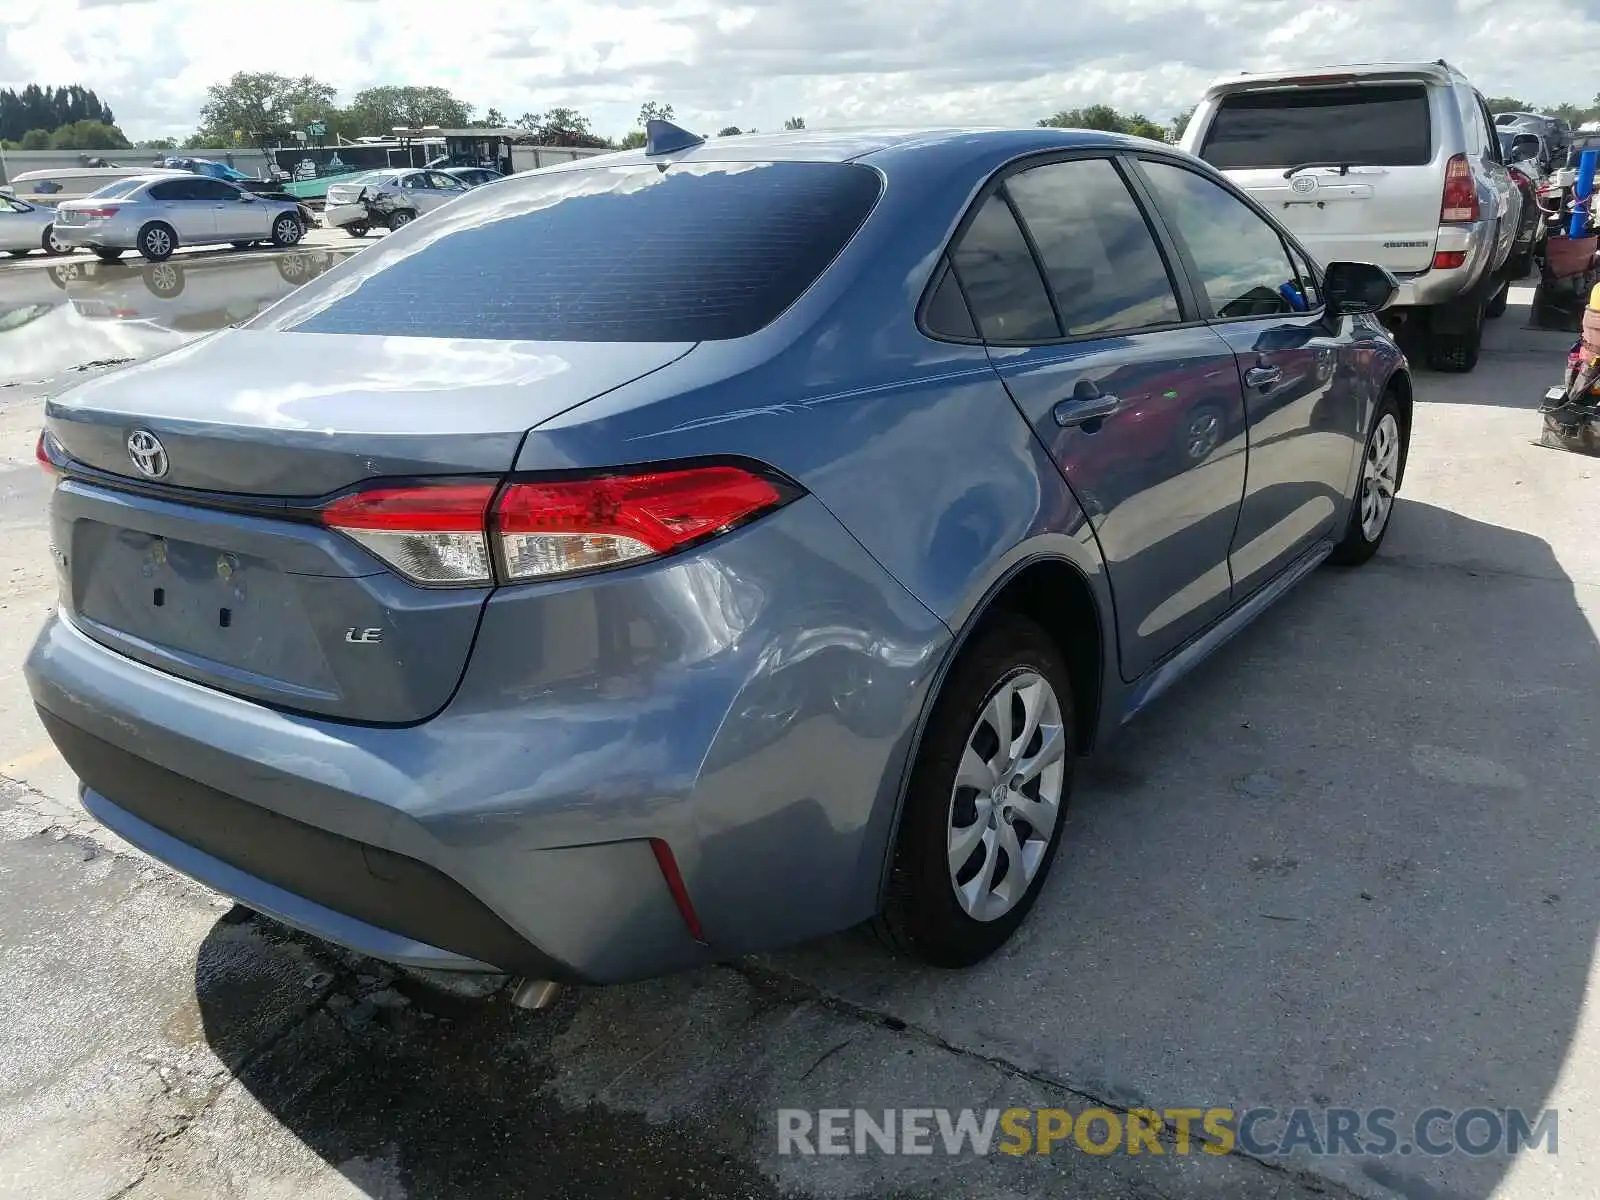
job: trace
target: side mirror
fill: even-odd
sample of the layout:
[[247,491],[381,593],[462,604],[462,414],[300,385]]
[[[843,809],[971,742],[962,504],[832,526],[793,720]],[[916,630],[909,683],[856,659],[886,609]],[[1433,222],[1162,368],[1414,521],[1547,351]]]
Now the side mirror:
[[1330,317],[1377,313],[1391,305],[1398,294],[1398,282],[1388,270],[1375,264],[1356,262],[1335,262],[1328,265],[1324,274],[1323,289],[1327,311]]

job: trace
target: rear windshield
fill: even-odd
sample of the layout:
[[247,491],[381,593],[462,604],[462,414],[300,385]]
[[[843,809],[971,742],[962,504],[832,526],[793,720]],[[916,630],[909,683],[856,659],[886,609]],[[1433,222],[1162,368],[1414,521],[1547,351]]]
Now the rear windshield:
[[1426,87],[1420,84],[1390,84],[1352,87],[1306,88],[1224,95],[1199,155],[1218,169],[1284,168],[1311,162],[1357,165],[1408,166],[1428,164],[1432,156],[1431,125]]
[[143,184],[150,181],[146,178],[135,177],[116,181],[105,185],[88,195],[94,198],[121,198],[127,196]]
[[507,340],[652,342],[716,340],[748,336],[776,318],[818,278],[864,221],[880,193],[880,176],[870,168],[841,162],[633,164],[536,174],[467,193],[400,236],[382,242],[266,314],[260,327],[312,332]]

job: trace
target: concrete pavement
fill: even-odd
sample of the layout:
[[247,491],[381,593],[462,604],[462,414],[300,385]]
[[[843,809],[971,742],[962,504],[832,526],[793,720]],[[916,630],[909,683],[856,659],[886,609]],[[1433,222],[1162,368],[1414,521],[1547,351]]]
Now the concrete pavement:
[[[1358,571],[1324,570],[1141,719],[1083,772],[1057,870],[1022,934],[1000,957],[964,975],[912,969],[854,936],[640,986],[569,995],[544,1015],[448,993],[249,918],[91,828],[29,710],[16,665],[53,598],[32,445],[44,383],[0,388],[0,982],[0,1197],[776,1196],[1401,1197],[1409,1198],[1594,1196],[1600,1140],[1586,1125],[1600,1077],[1600,1028],[1588,999],[1599,910],[1595,760],[1600,707],[1600,556],[1586,511],[1600,496],[1600,462],[1536,448],[1537,402],[1571,338],[1521,328],[1529,295],[1521,288],[1474,375],[1420,375],[1416,427],[1403,498],[1381,557]],[[779,1157],[776,1109],[849,1107],[1390,1107],[1409,1118],[1430,1107],[1559,1110],[1559,1154],[1289,1158],[1173,1153],[1097,1157],[1066,1146],[1046,1157]],[[46,327],[77,338],[86,318]]]

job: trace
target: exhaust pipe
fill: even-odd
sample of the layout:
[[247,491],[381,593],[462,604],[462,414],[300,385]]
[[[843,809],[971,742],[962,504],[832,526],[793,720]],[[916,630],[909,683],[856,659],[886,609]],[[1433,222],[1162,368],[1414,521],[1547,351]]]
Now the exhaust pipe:
[[510,994],[510,1002],[521,1009],[536,1011],[547,1009],[555,1002],[561,991],[561,985],[553,981],[518,978],[513,985]]

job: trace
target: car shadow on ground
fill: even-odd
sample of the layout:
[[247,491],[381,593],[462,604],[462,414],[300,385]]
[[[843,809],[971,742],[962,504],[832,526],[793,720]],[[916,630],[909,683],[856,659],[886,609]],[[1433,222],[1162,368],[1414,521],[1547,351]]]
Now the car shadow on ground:
[[[1600,653],[1571,581],[1542,540],[1403,499],[1382,556],[1359,571],[1322,570],[1082,768],[1060,858],[1034,913],[1008,948],[975,970],[948,974],[893,961],[852,934],[767,957],[753,968],[913,1040],[1002,1067],[1006,1079],[994,1093],[932,1100],[935,1074],[892,1079],[890,1103],[1007,1107],[1031,1079],[1113,1106],[1395,1109],[1401,1142],[1425,1109],[1523,1109],[1531,1121],[1549,1104],[1582,1011],[1600,915],[1593,765]],[[396,1000],[380,967],[341,966],[308,1016],[262,1050],[238,1032],[256,1017],[221,964],[237,932],[221,924],[201,950],[196,982],[205,1037],[251,1096],[303,1145],[374,1196],[388,1194],[348,1164],[378,1163],[412,1195],[568,1194],[533,1182],[577,1171],[571,1194],[621,1195],[660,1159],[703,1181],[702,1195],[769,1194],[773,1184],[743,1156],[710,1151],[759,1136],[803,1085],[789,1055],[754,1043],[808,1037],[805,1021],[770,1017],[779,1000],[724,1004],[723,967],[672,980],[572,995],[552,1014],[516,1014],[499,1001],[444,1008],[418,994]],[[1279,1160],[1370,1195],[1375,1185],[1411,1198],[1490,1197],[1512,1167],[1506,1156],[1395,1154]],[[684,1073],[685,1045],[697,1045],[697,1070],[723,1076],[725,1104],[708,1110]],[[881,1080],[854,1079],[835,1087],[833,1104],[884,1094]],[[965,1183],[985,1184],[1003,1163],[967,1164]],[[872,1195],[896,1191],[894,1169],[878,1163]],[[804,1045],[809,1060],[839,1048]]]

